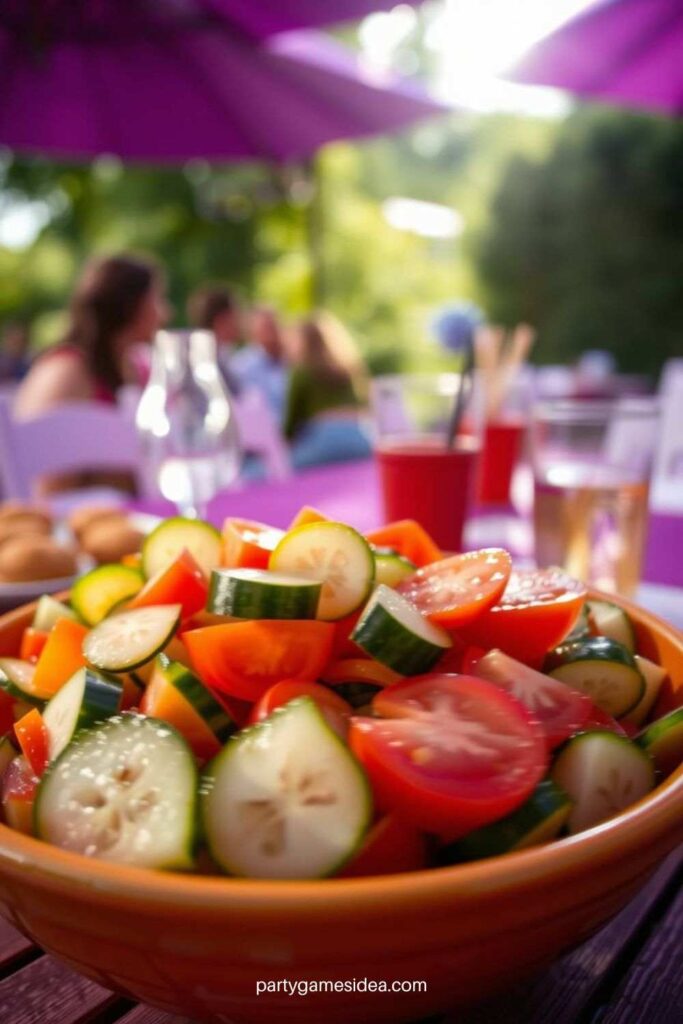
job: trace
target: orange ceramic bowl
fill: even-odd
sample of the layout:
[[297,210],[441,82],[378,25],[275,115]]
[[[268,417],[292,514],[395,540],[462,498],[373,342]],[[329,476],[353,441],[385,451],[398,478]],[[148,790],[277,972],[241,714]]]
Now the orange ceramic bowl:
[[[537,970],[596,931],[630,900],[665,856],[683,839],[683,769],[645,799],[612,820],[575,837],[479,863],[378,878],[288,882],[185,876],[114,866],[70,854],[0,826],[0,911],[9,921],[65,963],[107,987],[197,1020],[241,1024],[249,1022],[353,1022],[408,1021],[478,1000]],[[662,710],[683,701],[683,636],[658,619],[623,602],[636,623],[641,651],[668,667],[672,683],[659,702]],[[291,996],[282,989],[257,995],[257,984],[285,980],[291,983],[348,982],[347,990]],[[0,618],[0,653],[14,653],[32,609],[23,609]],[[416,980],[425,983],[421,992],[369,991],[364,979],[385,985]]]

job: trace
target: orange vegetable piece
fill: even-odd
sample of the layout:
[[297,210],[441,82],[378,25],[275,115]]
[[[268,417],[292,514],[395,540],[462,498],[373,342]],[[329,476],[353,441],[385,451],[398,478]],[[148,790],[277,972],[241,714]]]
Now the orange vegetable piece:
[[419,568],[441,559],[443,554],[432,538],[416,520],[406,519],[393,522],[365,534],[367,540],[376,547],[385,547],[390,548],[411,561]]
[[14,724],[14,729],[16,737],[22,752],[35,775],[39,777],[43,774],[48,762],[48,734],[40,712],[37,708],[33,708]]
[[62,618],[57,621],[51,631],[36,664],[34,679],[34,685],[36,692],[54,695],[75,672],[86,664],[82,651],[83,641],[88,631],[86,627],[68,618]]

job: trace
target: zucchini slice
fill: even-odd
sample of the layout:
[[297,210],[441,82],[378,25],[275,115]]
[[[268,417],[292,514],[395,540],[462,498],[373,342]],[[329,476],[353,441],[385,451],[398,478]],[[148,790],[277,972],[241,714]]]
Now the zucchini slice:
[[544,671],[565,683],[588,694],[598,706],[616,718],[622,717],[638,705],[645,691],[645,682],[633,655],[621,644],[606,637],[591,637],[587,639],[566,642],[549,653],[545,662]]
[[83,643],[84,656],[91,666],[105,672],[128,672],[149,662],[166,647],[174,635],[180,622],[181,606],[177,604],[152,606],[121,612],[102,621],[87,634]]
[[384,584],[390,587],[396,587],[401,581],[414,574],[418,567],[409,559],[390,548],[373,547],[375,563],[375,582]]
[[592,627],[591,632],[600,636],[604,636],[616,641],[624,646],[630,653],[634,654],[636,649],[634,628],[628,615],[621,607],[614,603],[601,600],[589,600],[586,605],[589,622]]
[[297,574],[322,583],[322,590],[317,614],[319,618],[328,621],[341,619],[359,608],[366,600],[371,590],[375,573],[375,563],[373,553],[366,539],[352,527],[336,522],[315,522],[298,527],[285,534],[270,556],[269,569],[276,572]]
[[78,620],[78,616],[72,608],[49,595],[43,595],[39,600],[35,611],[32,623],[33,628],[43,631],[49,632],[57,621],[61,618],[68,618],[74,620]]
[[360,847],[371,820],[372,804],[369,785],[360,766],[309,697],[301,697],[276,710],[266,720],[233,736],[208,768],[202,788],[202,817],[206,839],[213,859],[231,874],[264,878],[314,878],[334,874]]
[[0,661],[0,688],[15,699],[40,708],[53,696],[54,689],[45,690],[34,685],[35,665],[17,658],[3,657]]
[[71,599],[73,607],[83,621],[90,626],[98,624],[120,603],[134,596],[141,590],[144,580],[142,574],[138,569],[118,564],[106,564],[98,567],[78,579],[72,588]]
[[444,848],[439,855],[439,863],[446,864],[485,858],[523,849],[548,842],[555,838],[566,823],[572,808],[572,803],[567,794],[551,779],[542,780],[526,802],[508,816],[472,832]]
[[200,679],[185,666],[160,654],[157,659],[155,670],[142,699],[141,710],[147,715],[167,722],[177,729],[200,760],[205,761],[217,754],[223,744],[237,727],[229,712],[213,695]]
[[191,867],[195,832],[197,771],[192,753],[177,732],[167,724],[139,715],[127,713],[80,732],[43,776],[37,793],[35,811],[36,832],[43,839],[61,848],[108,861],[152,868],[185,869]]
[[351,635],[351,640],[381,663],[406,676],[420,674],[429,670],[452,644],[447,632],[424,617],[413,604],[400,594],[381,583],[375,590]]
[[635,742],[650,755],[659,773],[663,776],[667,776],[677,769],[683,761],[683,708],[677,708],[653,722],[638,734],[635,738]]
[[570,739],[562,749],[551,770],[552,780],[568,794],[574,805],[568,817],[567,826],[571,833],[580,832],[614,816],[646,795],[654,787],[655,777],[653,761],[646,752],[633,742],[612,732],[597,730],[580,734]]
[[207,609],[210,613],[246,619],[308,619],[316,617],[323,584],[318,580],[259,569],[240,568],[212,570]]
[[123,691],[123,686],[117,679],[107,679],[87,668],[83,668],[74,674],[49,701],[43,712],[43,719],[48,735],[48,760],[53,761],[59,756],[80,729],[89,727],[114,715],[120,710]]
[[645,691],[639,703],[629,711],[625,717],[628,722],[636,726],[641,726],[647,719],[657,699],[663,683],[667,676],[666,669],[644,657],[639,655],[635,655],[635,661],[644,679],[645,685]]
[[145,539],[142,549],[142,567],[144,575],[148,579],[165,569],[185,550],[189,551],[207,577],[220,561],[221,537],[217,529],[205,521],[179,517],[173,517],[163,521]]

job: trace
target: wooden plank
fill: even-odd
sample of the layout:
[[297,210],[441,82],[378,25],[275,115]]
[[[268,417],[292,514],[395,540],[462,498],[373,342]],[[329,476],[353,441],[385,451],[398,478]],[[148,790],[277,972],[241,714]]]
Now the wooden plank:
[[115,1024],[192,1024],[194,1023],[186,1018],[168,1014],[163,1011],[147,1006],[141,1004],[117,1020]]
[[610,976],[616,971],[619,982],[622,959],[649,919],[657,915],[658,905],[670,898],[671,885],[676,886],[676,876],[683,862],[683,852],[677,852],[670,857],[637,897],[609,924],[596,935],[532,982],[522,983],[505,994],[470,1011],[447,1016],[441,1024],[548,1024],[576,1024],[596,1001]]
[[601,1024],[669,1024],[683,1018],[683,890],[679,892],[663,919],[659,921],[610,1002],[609,1007],[601,1018]]
[[61,965],[48,956],[43,957],[24,967],[0,982],[0,1023],[5,1024],[86,1024],[96,1018],[100,1012],[116,1003],[119,997]]
[[34,947],[31,942],[4,920],[0,918],[0,977],[5,976],[17,961],[27,956]]

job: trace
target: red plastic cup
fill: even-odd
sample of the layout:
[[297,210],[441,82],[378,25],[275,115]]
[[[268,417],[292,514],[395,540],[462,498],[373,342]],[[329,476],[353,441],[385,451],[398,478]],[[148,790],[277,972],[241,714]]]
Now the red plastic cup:
[[521,451],[525,428],[524,420],[513,418],[486,423],[477,484],[477,499],[482,504],[509,504],[512,478]]
[[376,449],[386,521],[410,518],[418,520],[441,548],[447,551],[461,551],[463,529],[474,487],[478,457],[478,442],[472,437],[459,437],[455,449],[447,449],[441,436],[410,439],[398,438],[379,441]]

